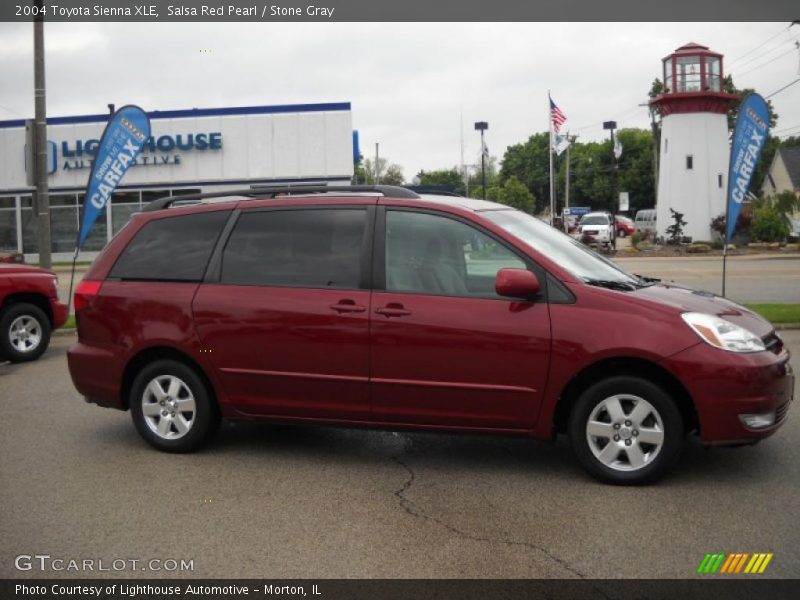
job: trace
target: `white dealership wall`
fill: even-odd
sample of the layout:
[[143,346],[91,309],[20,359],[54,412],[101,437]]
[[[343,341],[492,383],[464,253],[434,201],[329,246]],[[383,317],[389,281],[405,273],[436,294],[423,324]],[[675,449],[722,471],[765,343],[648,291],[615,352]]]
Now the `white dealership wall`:
[[[160,186],[212,186],[234,183],[257,183],[307,181],[350,181],[353,174],[353,128],[349,103],[182,110],[150,113],[153,140],[163,140],[162,149],[145,149],[137,165],[126,174],[119,189]],[[68,156],[76,151],[76,143],[100,139],[108,114],[48,119],[47,136],[55,155],[51,157],[49,183],[54,190],[79,190],[85,188],[91,155]],[[26,190],[24,121],[0,121],[0,193]],[[181,149],[168,146],[180,135],[185,146],[189,136],[220,133],[221,148]]]
[[[349,183],[353,175],[355,154],[351,107],[349,103],[217,108],[150,112],[152,140],[118,186],[108,210],[99,219],[84,247],[83,257],[90,258],[122,227],[131,214],[155,197],[198,191],[215,191],[250,187],[257,184]],[[54,260],[70,260],[79,221],[79,212],[93,156],[86,150],[99,142],[109,114],[48,118],[47,135],[49,150],[48,161]],[[25,120],[0,121],[0,251],[24,252],[28,260],[38,261],[36,221],[31,205],[32,188],[26,185]]]

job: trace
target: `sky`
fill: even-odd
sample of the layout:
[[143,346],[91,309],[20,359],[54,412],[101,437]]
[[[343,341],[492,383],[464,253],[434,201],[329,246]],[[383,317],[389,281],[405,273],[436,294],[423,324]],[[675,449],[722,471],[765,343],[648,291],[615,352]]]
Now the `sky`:
[[[490,153],[501,160],[506,148],[548,128],[548,90],[568,119],[563,128],[586,142],[605,138],[601,122],[615,119],[620,127],[649,127],[649,113],[644,104],[653,79],[661,76],[661,59],[685,43],[696,41],[724,55],[724,67],[739,88],[752,87],[766,96],[800,77],[799,25],[790,28],[788,23],[185,23],[48,23],[45,27],[48,116],[104,113],[108,104],[137,104],[151,110],[351,101],[354,128],[359,130],[362,153],[371,157],[378,142],[381,156],[401,166],[408,182],[420,170],[450,168],[461,163],[462,139],[466,164],[479,162],[479,134],[473,128],[474,121],[488,121],[486,140]],[[31,24],[0,23],[0,120],[33,117],[33,33]],[[799,82],[772,98],[778,118],[777,135],[800,135],[800,86]]]

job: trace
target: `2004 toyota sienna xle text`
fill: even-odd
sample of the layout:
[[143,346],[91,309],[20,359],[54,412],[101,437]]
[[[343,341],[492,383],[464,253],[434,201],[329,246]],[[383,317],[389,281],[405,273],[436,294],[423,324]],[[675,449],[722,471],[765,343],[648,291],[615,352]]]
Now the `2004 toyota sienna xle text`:
[[615,484],[652,482],[676,462],[687,433],[697,433],[706,444],[748,445],[772,434],[785,419],[795,386],[787,350],[769,322],[726,299],[633,276],[528,214],[490,202],[454,197],[421,197],[403,188],[384,188],[314,192],[250,191],[245,198],[170,208],[171,199],[158,200],[129,223],[98,256],[74,294],[79,340],[68,352],[69,369],[75,386],[91,403],[131,411],[135,427],[149,444],[169,452],[190,452],[209,440],[222,417],[408,429],[504,433],[548,439],[567,433],[579,462],[594,476]]

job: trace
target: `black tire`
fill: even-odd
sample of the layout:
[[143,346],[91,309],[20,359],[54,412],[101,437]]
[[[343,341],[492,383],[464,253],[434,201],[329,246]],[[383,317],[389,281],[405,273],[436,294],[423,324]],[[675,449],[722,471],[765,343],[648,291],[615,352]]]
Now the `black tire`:
[[626,237],[627,234],[626,234],[625,230],[622,230],[622,229],[618,231],[618,237],[622,238]]
[[[163,451],[173,453],[186,453],[195,451],[209,441],[216,431],[220,421],[219,410],[204,380],[194,369],[182,362],[170,359],[160,359],[146,365],[136,376],[131,386],[128,398],[133,421],[139,434],[152,446]],[[162,395],[159,400],[153,392],[152,384],[159,387]],[[187,402],[191,396],[194,401],[194,412],[190,414]],[[171,394],[173,383],[177,393]],[[145,403],[149,407],[145,416]],[[188,430],[181,432],[187,424]]]
[[[24,303],[14,303],[6,307],[0,314],[0,356],[12,362],[24,362],[36,360],[45,352],[49,344],[51,332],[51,324],[46,314],[38,307],[32,304]],[[17,327],[23,326],[22,331]],[[16,329],[12,332],[12,326]]]
[[[614,484],[637,485],[652,483],[665,474],[678,460],[685,435],[683,420],[679,410],[669,395],[659,386],[647,380],[632,376],[615,376],[596,383],[583,392],[570,413],[569,434],[574,453],[581,464],[590,474],[601,481]],[[587,428],[591,416],[599,435],[591,437]],[[635,413],[633,409],[642,400],[646,401]],[[644,414],[648,416],[640,421],[639,416]],[[612,417],[612,412],[616,412],[617,420]],[[604,457],[607,445],[610,452]],[[657,443],[660,431],[661,442]]]

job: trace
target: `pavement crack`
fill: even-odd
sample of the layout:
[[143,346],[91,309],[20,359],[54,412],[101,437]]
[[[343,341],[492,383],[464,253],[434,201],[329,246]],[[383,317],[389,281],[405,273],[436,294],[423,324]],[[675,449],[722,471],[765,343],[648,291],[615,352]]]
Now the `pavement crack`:
[[[404,468],[408,472],[408,477],[400,488],[393,493],[398,498],[401,508],[410,515],[436,524],[455,535],[468,540],[483,543],[504,545],[523,548],[540,553],[580,579],[589,579],[588,575],[574,567],[565,560],[555,555],[544,547],[528,542],[498,538],[494,538],[475,535],[462,530],[450,524],[439,518],[429,514],[416,505],[406,496],[406,492],[411,488],[416,478],[415,474],[412,468],[398,457],[393,457],[394,462]],[[595,588],[603,597],[608,598],[602,590]]]

